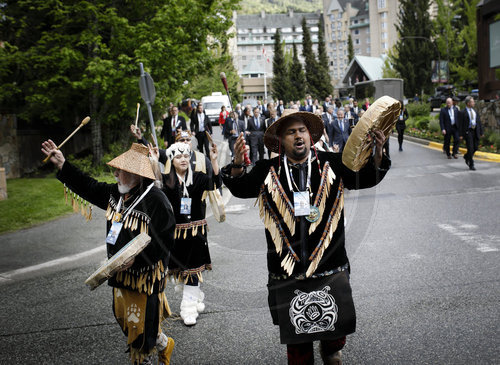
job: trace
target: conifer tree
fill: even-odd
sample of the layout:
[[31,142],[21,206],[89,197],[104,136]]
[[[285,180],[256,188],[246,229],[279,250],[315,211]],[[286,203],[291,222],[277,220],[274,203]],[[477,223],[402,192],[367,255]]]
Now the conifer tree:
[[273,96],[275,100],[289,100],[289,91],[290,89],[288,80],[288,74],[284,56],[283,47],[281,41],[280,30],[277,28],[274,37],[274,46],[273,69],[273,79],[272,84]]
[[333,89],[329,72],[329,60],[327,55],[325,42],[324,39],[324,25],[323,16],[320,16],[320,20],[318,26],[318,62],[320,70],[319,78],[318,89],[319,95],[316,95],[321,99],[332,93]]
[[305,18],[302,18],[302,32],[303,36],[302,43],[302,54],[305,60],[306,92],[310,94],[314,97],[320,97],[318,89],[319,73],[319,66],[313,51],[311,38],[309,30],[307,26]]
[[305,77],[302,66],[299,60],[296,45],[294,42],[293,47],[293,59],[290,70],[289,74],[290,84],[290,99],[296,100],[304,97],[305,93],[305,86],[306,82]]
[[354,57],[354,50],[352,38],[350,33],[348,36],[348,63],[350,63]]
[[398,19],[398,23],[396,27],[400,37],[396,45],[396,54],[394,68],[400,74],[404,81],[404,87],[405,95],[409,97],[413,95],[418,94],[422,91],[429,93],[432,87],[431,80],[431,61],[437,59],[437,55],[431,39],[432,26],[428,12],[429,4],[429,0],[400,0],[400,5]]

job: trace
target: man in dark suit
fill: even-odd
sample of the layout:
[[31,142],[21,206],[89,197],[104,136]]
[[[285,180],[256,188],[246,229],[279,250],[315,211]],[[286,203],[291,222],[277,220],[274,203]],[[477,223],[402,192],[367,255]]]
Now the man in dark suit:
[[280,117],[282,116],[280,115],[282,115],[285,108],[285,106],[283,100],[279,100],[276,110],[277,112],[277,116]]
[[322,118],[324,124],[326,137],[327,142],[330,147],[332,147],[333,141],[331,137],[333,134],[333,124],[335,121],[335,117],[333,113],[333,105],[330,104],[327,108],[325,113],[323,113]]
[[[246,144],[246,145],[250,146],[249,141],[250,141],[249,137],[248,124],[250,118],[252,117],[251,113],[251,109],[248,105],[243,111],[243,113],[238,122],[239,130],[239,132],[243,132]],[[250,150],[250,156],[252,156],[252,150]]]
[[[251,159],[253,166],[258,159],[260,160],[264,159],[264,143],[263,139],[266,128],[265,122],[260,115],[260,111],[257,106],[253,111],[254,115],[248,121],[248,128],[250,144],[251,154]],[[259,156],[257,159],[257,155]]]
[[467,152],[464,156],[465,161],[470,170],[476,170],[473,158],[475,152],[478,148],[480,138],[484,136],[483,128],[481,123],[479,114],[474,110],[475,102],[472,96],[468,96],[465,98],[466,108],[462,111],[462,115],[459,121],[460,122],[459,127],[460,139],[465,139],[467,148]]
[[210,121],[208,117],[204,111],[201,103],[199,103],[197,107],[196,112],[192,117],[190,125],[191,130],[195,135],[198,142],[198,150],[203,153],[203,148],[205,148],[205,155],[210,156],[209,142],[205,132],[212,134],[212,129]]
[[224,136],[228,141],[229,147],[231,154],[232,158],[234,154],[234,145],[240,131],[240,127],[236,112],[231,111],[228,118],[226,120],[223,127],[223,132]]
[[[457,159],[457,155],[459,146],[459,117],[460,113],[457,107],[453,105],[453,101],[452,98],[446,98],[446,107],[442,108],[440,112],[439,119],[441,131],[444,136],[444,144],[443,148],[446,154],[448,159],[454,158]],[[452,135],[453,137],[453,144],[452,157],[450,154],[450,144]]]
[[338,147],[338,152],[342,152],[350,134],[349,122],[345,119],[344,114],[344,110],[340,109],[337,112],[337,116],[336,120],[332,124],[332,135],[329,137],[332,142],[333,147],[335,152],[337,145]]
[[187,130],[187,125],[184,117],[178,115],[178,109],[175,105],[171,109],[171,115],[170,115],[162,121],[164,122],[161,134],[160,135],[164,140],[164,145],[166,149],[175,142],[175,137],[178,130]]
[[[266,130],[278,119],[277,114],[277,110],[273,108],[269,108],[269,114],[270,114],[269,118],[265,119],[265,128]],[[269,158],[271,158],[271,150],[269,149],[267,149]]]

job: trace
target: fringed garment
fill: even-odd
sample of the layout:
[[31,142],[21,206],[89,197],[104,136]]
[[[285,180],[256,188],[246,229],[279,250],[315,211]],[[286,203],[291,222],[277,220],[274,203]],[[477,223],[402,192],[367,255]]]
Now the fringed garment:
[[138,292],[120,288],[113,288],[113,310],[115,317],[127,339],[127,344],[129,347],[129,353],[130,359],[133,364],[140,364],[155,351],[156,337],[162,332],[161,325],[162,321],[171,315],[171,313],[165,293],[161,293],[148,296],[142,294]]
[[[183,195],[183,188],[175,174],[175,170],[173,169],[168,175],[164,175],[164,190],[172,204],[174,210],[176,222],[175,235],[175,244],[173,248],[169,262],[168,275],[173,277],[176,281],[186,283],[192,277],[197,277],[200,282],[203,282],[203,278],[202,273],[207,270],[212,270],[212,267],[207,238],[208,225],[205,218],[206,210],[206,205],[204,202],[206,196],[205,191],[214,189],[213,179],[209,179],[208,175],[201,172],[193,172],[193,183],[186,188],[191,199],[191,214],[181,214],[180,210],[181,202]],[[215,175],[214,179],[218,179],[220,175]]]
[[[234,196],[241,198],[258,198],[259,209],[265,228],[268,251],[267,259],[269,272],[278,277],[291,277],[304,278],[332,270],[348,263],[345,247],[344,214],[344,188],[353,189],[368,188],[374,186],[382,179],[390,165],[390,160],[384,158],[381,168],[375,168],[372,160],[356,174],[342,164],[341,154],[337,153],[318,152],[319,164],[314,154],[312,156],[311,169],[310,204],[318,208],[319,214],[317,221],[312,223],[294,215],[293,193],[290,189],[286,176],[287,170],[284,165],[283,158],[259,161],[251,171],[238,177],[230,177],[231,166],[222,169],[222,177],[225,184]],[[288,164],[294,181],[299,182],[299,167]]]

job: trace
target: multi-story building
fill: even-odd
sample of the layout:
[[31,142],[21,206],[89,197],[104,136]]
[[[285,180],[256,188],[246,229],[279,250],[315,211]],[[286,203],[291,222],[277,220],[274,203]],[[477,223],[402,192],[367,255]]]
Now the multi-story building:
[[323,0],[323,7],[325,23],[325,40],[330,63],[329,71],[335,87],[341,87],[349,61],[348,56],[348,37],[350,33],[353,44],[354,55],[363,56],[379,57],[387,54],[389,50],[397,41],[397,32],[395,26],[397,22],[399,0]]
[[396,25],[398,21],[399,1],[397,0],[369,0],[369,17],[370,27],[371,49],[370,56],[375,57],[386,55],[398,40],[398,34],[396,29]]
[[[234,13],[233,20],[236,27],[236,51],[232,54],[235,66],[241,78],[241,85],[244,99],[264,99],[267,90],[267,98],[270,99],[272,80],[272,62],[274,54],[274,37],[276,29],[280,29],[281,39],[285,46],[285,52],[292,52],[293,43],[296,44],[299,60],[304,63],[302,52],[302,19],[305,18],[310,32],[313,45],[313,51],[317,52],[318,28],[320,13],[296,13],[290,11],[283,14],[269,14],[265,13],[246,15]],[[245,80],[249,78],[256,80]]]
[[[325,40],[328,56],[330,61],[329,70],[333,84],[337,85],[343,77],[346,68],[349,62],[348,57],[348,38],[351,33],[351,19],[357,17],[361,10],[366,9],[365,0],[323,0],[323,5],[325,25]],[[366,26],[361,26],[357,31],[356,38],[359,43],[357,45],[360,53],[360,48],[363,28],[366,34]],[[367,23],[368,15],[364,17],[360,17],[356,19],[359,25]]]

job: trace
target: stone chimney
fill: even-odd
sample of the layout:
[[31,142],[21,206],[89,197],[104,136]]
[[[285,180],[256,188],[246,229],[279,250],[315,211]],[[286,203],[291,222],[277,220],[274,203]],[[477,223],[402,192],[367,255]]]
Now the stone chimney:
[[262,10],[261,13],[261,18],[265,18],[266,15],[265,10]]
[[293,9],[289,9],[289,17],[292,18],[293,18],[294,14]]

